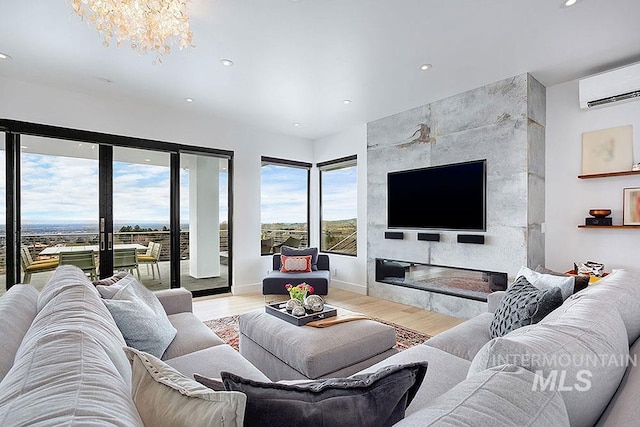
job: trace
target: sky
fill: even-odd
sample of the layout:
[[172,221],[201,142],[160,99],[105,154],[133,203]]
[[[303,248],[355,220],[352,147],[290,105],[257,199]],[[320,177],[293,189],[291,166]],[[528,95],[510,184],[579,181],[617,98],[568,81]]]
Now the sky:
[[[21,215],[24,223],[54,223],[86,221],[98,221],[98,161],[94,159],[87,159],[26,153],[22,153],[21,173],[22,191]],[[114,206],[114,222],[118,224],[125,223],[132,225],[154,223],[169,224],[169,167],[121,162],[114,162],[113,202]],[[188,172],[181,171],[181,223],[187,223],[189,216],[188,210],[189,194]],[[220,173],[220,220],[227,220],[227,173]],[[0,150],[0,172],[4,178],[5,164],[5,151]],[[0,222],[5,223],[5,211],[0,209]],[[4,201],[5,185],[3,179],[0,192]]]
[[[278,223],[305,223],[307,219],[307,169],[275,165],[261,166],[261,224]],[[350,167],[323,173],[322,193],[323,191],[323,220],[343,220],[357,217],[357,194],[356,167]]]

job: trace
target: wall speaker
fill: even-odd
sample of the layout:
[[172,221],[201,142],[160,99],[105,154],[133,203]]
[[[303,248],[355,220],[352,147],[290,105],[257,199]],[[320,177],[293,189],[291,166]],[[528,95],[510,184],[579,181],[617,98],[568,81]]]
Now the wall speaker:
[[400,240],[404,239],[404,233],[402,232],[385,232],[385,239],[400,239]]
[[436,241],[436,242],[440,241],[440,234],[438,233],[418,233],[417,236],[417,240],[422,241]]
[[458,234],[457,237],[457,242],[460,243],[480,244],[484,244],[485,242],[485,236],[483,235],[474,235],[462,234]]

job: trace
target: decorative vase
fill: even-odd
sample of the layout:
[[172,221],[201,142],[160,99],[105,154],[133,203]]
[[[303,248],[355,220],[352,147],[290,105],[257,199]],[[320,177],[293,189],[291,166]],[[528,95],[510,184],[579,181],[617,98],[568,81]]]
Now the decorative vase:
[[300,302],[300,305],[304,306],[304,301],[307,295],[307,292],[304,293],[304,294],[298,291],[299,292],[290,292],[290,298],[293,299],[294,299]]
[[293,299],[288,300],[285,305],[286,310],[290,312],[292,311],[294,307],[298,306],[302,306],[302,303],[297,299],[291,298]]
[[321,296],[317,295],[310,295],[304,298],[304,308],[309,311],[314,312],[321,312],[324,308],[325,302]]

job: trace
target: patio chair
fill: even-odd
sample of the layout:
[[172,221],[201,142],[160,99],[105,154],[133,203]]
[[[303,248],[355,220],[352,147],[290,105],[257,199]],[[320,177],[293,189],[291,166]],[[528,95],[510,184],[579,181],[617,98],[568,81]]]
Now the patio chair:
[[134,248],[123,248],[121,249],[114,249],[114,261],[113,266],[114,270],[120,270],[129,271],[132,275],[135,268],[139,281],[140,279],[140,274],[138,265],[138,261],[137,250]]
[[279,253],[282,246],[288,246],[294,248],[299,248],[301,241],[301,239],[296,238],[289,236],[283,243],[274,246],[275,253]]
[[59,265],[74,265],[90,276],[91,280],[98,280],[96,258],[93,250],[83,250],[81,251],[62,251],[59,255]]
[[161,278],[158,261],[159,261],[162,244],[161,243],[149,242],[148,246],[149,250],[145,254],[137,256],[138,264],[147,264],[147,274],[149,274],[149,266],[151,266],[151,272],[154,280],[155,278],[155,272],[153,268],[155,264],[158,274],[158,279],[161,283]]
[[274,241],[272,237],[271,238],[263,239],[261,241],[261,255],[268,255],[272,254]]
[[52,271],[56,269],[59,263],[58,259],[37,260],[33,260],[29,251],[27,247],[23,246],[21,248],[21,263],[24,274],[23,283],[30,283],[31,275],[35,273]]

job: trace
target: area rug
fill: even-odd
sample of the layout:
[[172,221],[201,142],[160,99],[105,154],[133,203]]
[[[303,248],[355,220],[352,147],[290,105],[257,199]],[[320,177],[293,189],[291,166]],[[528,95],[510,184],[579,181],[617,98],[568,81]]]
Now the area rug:
[[[237,351],[239,350],[239,340],[238,315],[205,321],[204,323],[224,341]],[[411,329],[381,319],[373,318],[371,319],[391,326],[396,329],[396,343],[395,348],[401,351],[416,345],[424,343],[430,336],[415,330]]]

